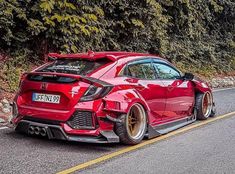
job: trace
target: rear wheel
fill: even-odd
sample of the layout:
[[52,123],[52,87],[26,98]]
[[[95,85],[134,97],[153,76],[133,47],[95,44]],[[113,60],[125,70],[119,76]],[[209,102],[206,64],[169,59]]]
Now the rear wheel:
[[205,120],[206,119],[210,116],[214,116],[215,114],[215,109],[213,105],[213,103],[212,94],[209,92],[205,92],[207,93],[201,93],[197,94],[196,98],[196,102],[195,106],[197,110],[196,115],[197,113],[197,119],[201,120]]
[[116,124],[116,132],[119,137],[121,142],[125,144],[136,144],[140,143],[144,136],[146,131],[147,125],[147,120],[145,111],[142,105],[138,103],[137,103],[132,106],[127,114],[123,114],[118,118],[122,121],[117,123]]

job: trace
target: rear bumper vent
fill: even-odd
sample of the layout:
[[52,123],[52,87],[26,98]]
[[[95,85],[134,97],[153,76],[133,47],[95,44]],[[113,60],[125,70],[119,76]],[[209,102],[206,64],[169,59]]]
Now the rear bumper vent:
[[68,121],[67,120],[68,125],[74,129],[95,129],[95,122],[94,117],[92,112],[86,111],[82,111],[76,110]]

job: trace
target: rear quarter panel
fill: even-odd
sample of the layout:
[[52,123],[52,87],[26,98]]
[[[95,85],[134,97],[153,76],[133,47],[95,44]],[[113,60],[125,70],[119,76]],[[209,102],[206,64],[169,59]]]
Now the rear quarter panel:
[[212,92],[212,91],[208,83],[196,77],[192,80],[192,81],[195,87],[195,91],[198,92],[204,93],[207,92]]
[[128,113],[129,110],[131,106],[135,103],[139,103],[144,107],[147,112],[149,111],[149,108],[147,104],[144,100],[138,93],[134,88],[128,85],[117,85],[110,94],[109,94],[103,98],[103,100],[105,104],[104,108],[106,111],[124,113]]

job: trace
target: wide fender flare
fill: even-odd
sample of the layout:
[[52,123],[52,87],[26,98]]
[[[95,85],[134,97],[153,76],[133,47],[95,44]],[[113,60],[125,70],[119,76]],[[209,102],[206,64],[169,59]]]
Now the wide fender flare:
[[195,88],[195,92],[199,92],[203,93],[208,92],[212,93],[211,89],[208,84],[208,83],[198,80],[194,79],[192,81],[193,85],[194,83]]
[[104,110],[112,112],[127,113],[132,105],[136,103],[140,103],[144,108],[146,111],[146,113],[150,111],[150,109],[147,104],[143,97],[134,89],[127,89],[123,90],[120,90],[113,92],[109,94],[103,98],[104,106]]
[[195,88],[195,92],[198,93],[204,93],[208,92],[211,93],[213,104],[214,105],[215,105],[214,100],[214,96],[213,96],[211,88],[208,83],[197,79],[193,79],[192,82],[194,84]]

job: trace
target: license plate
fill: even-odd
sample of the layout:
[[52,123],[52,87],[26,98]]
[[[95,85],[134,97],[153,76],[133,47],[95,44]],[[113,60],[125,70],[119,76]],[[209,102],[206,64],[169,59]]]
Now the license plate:
[[60,102],[60,95],[45,94],[39,93],[33,93],[32,98],[33,101],[37,102],[41,102],[52,103],[59,104]]

